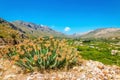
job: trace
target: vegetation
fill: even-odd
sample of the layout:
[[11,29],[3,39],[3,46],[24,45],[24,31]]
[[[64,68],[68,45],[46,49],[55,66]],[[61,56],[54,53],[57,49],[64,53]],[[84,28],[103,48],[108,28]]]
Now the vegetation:
[[24,42],[20,44],[13,46],[14,47],[9,46],[6,48],[2,48],[1,50],[1,54],[3,57],[5,53],[5,57],[9,58],[14,63],[20,66],[26,71],[33,71],[37,69],[38,70],[56,69],[66,69],[66,70],[70,68],[74,65],[77,65],[78,63],[81,59],[81,58],[77,50],[73,47],[69,45],[68,44],[67,40],[63,39],[59,40],[61,39],[56,39],[52,37],[48,38],[49,37],[43,38],[42,37],[38,39],[33,40],[35,41],[28,40],[24,40]]
[[12,29],[9,27],[7,26],[9,25],[0,24],[0,37],[3,38],[7,38],[11,39],[13,35],[16,35],[17,37],[18,32],[17,31]]
[[[102,41],[104,40],[98,40],[100,41],[94,40],[88,43],[83,43],[82,46],[77,46],[78,51],[80,51],[80,55],[85,59],[90,60],[91,59],[92,60],[99,61],[105,64],[110,65],[116,65],[120,66],[120,47],[119,49],[120,45],[115,45],[118,43],[116,41],[118,40],[113,41],[109,41],[109,40],[105,42]],[[118,52],[114,55],[113,56],[111,51],[113,50],[117,50]]]
[[[22,40],[20,33],[16,30],[13,29],[8,26],[10,25],[4,24],[0,24],[0,39],[2,39],[4,43],[9,44],[16,44],[21,40]],[[1,46],[1,41],[0,44]]]
[[[63,69],[67,70],[69,69],[75,65],[77,65],[81,64],[82,59],[83,58],[88,60],[92,60],[99,61],[105,64],[110,65],[116,65],[120,66],[120,38],[118,37],[109,37],[109,39],[107,38],[86,38],[82,39],[76,38],[78,39],[71,38],[67,38],[62,34],[54,31],[46,27],[41,27],[37,28],[32,24],[30,24],[34,26],[28,26],[26,22],[26,26],[21,26],[21,24],[18,26],[22,29],[26,31],[26,35],[29,36],[29,39],[24,38],[20,35],[20,31],[15,29],[11,28],[9,23],[2,20],[0,23],[0,43],[3,42],[7,43],[4,46],[0,44],[0,58],[2,58],[9,59],[12,63],[17,65],[21,67],[25,71],[33,71],[37,70],[41,71],[55,69]],[[48,35],[54,34],[55,32],[55,37],[48,37]],[[10,41],[13,45],[8,45]],[[36,37],[39,37],[41,38],[36,39]],[[44,34],[44,33],[48,33],[49,34]],[[45,36],[44,37],[40,37],[41,36]],[[23,37],[25,37],[24,34]],[[61,37],[59,36],[60,34],[61,36]],[[39,35],[38,33],[39,31]],[[20,44],[19,42],[20,40]]]

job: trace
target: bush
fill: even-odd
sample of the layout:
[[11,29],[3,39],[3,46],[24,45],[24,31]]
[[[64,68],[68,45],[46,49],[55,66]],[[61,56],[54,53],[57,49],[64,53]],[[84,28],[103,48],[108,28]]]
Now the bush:
[[30,71],[34,71],[37,67],[37,70],[41,70],[45,69],[43,70],[50,69],[57,69],[64,68],[68,69],[74,65],[75,65],[78,63],[76,62],[80,60],[80,57],[77,50],[74,48],[68,45],[67,41],[64,39],[58,40],[60,39],[55,39],[52,37],[48,38],[40,38],[33,41],[28,40],[24,40],[24,42],[20,44],[15,46],[16,47],[10,47],[8,48],[8,52],[6,52],[8,59],[9,57],[12,61],[16,62],[14,63],[20,66],[25,70]]

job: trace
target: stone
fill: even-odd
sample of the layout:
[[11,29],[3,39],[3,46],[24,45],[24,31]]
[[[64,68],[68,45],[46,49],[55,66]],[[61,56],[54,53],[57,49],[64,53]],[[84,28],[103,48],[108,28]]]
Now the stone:
[[0,67],[0,71],[4,69],[4,68],[1,64]]
[[117,75],[115,76],[117,80],[120,80],[120,75]]
[[87,76],[88,78],[92,78],[94,76],[92,74],[88,74]]
[[103,68],[104,70],[104,66],[98,65],[97,67],[102,70]]
[[17,76],[14,74],[8,74],[10,75],[5,75],[5,76],[3,80],[9,80],[10,78],[14,78],[13,79]]

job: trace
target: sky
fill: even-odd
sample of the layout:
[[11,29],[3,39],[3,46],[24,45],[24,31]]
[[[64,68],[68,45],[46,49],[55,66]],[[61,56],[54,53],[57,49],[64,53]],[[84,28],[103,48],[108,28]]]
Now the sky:
[[28,22],[32,22],[38,24],[46,25],[55,30],[61,32],[68,34],[78,33],[82,33],[86,32],[99,28],[112,28],[110,27],[116,28],[120,28],[120,0],[0,0],[0,17],[6,20],[11,22],[16,20],[20,20]]

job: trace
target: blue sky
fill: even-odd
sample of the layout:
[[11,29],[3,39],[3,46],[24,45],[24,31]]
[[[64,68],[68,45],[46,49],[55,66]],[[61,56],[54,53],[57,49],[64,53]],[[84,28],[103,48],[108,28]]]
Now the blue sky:
[[[31,22],[39,24],[47,25],[49,26],[55,30],[66,33],[67,34],[72,34],[77,32],[80,33],[86,32],[95,29],[100,28],[115,27],[120,28],[120,0],[0,0],[0,17],[5,19],[9,21],[20,20]],[[65,28],[66,26],[66,30],[64,30]]]

